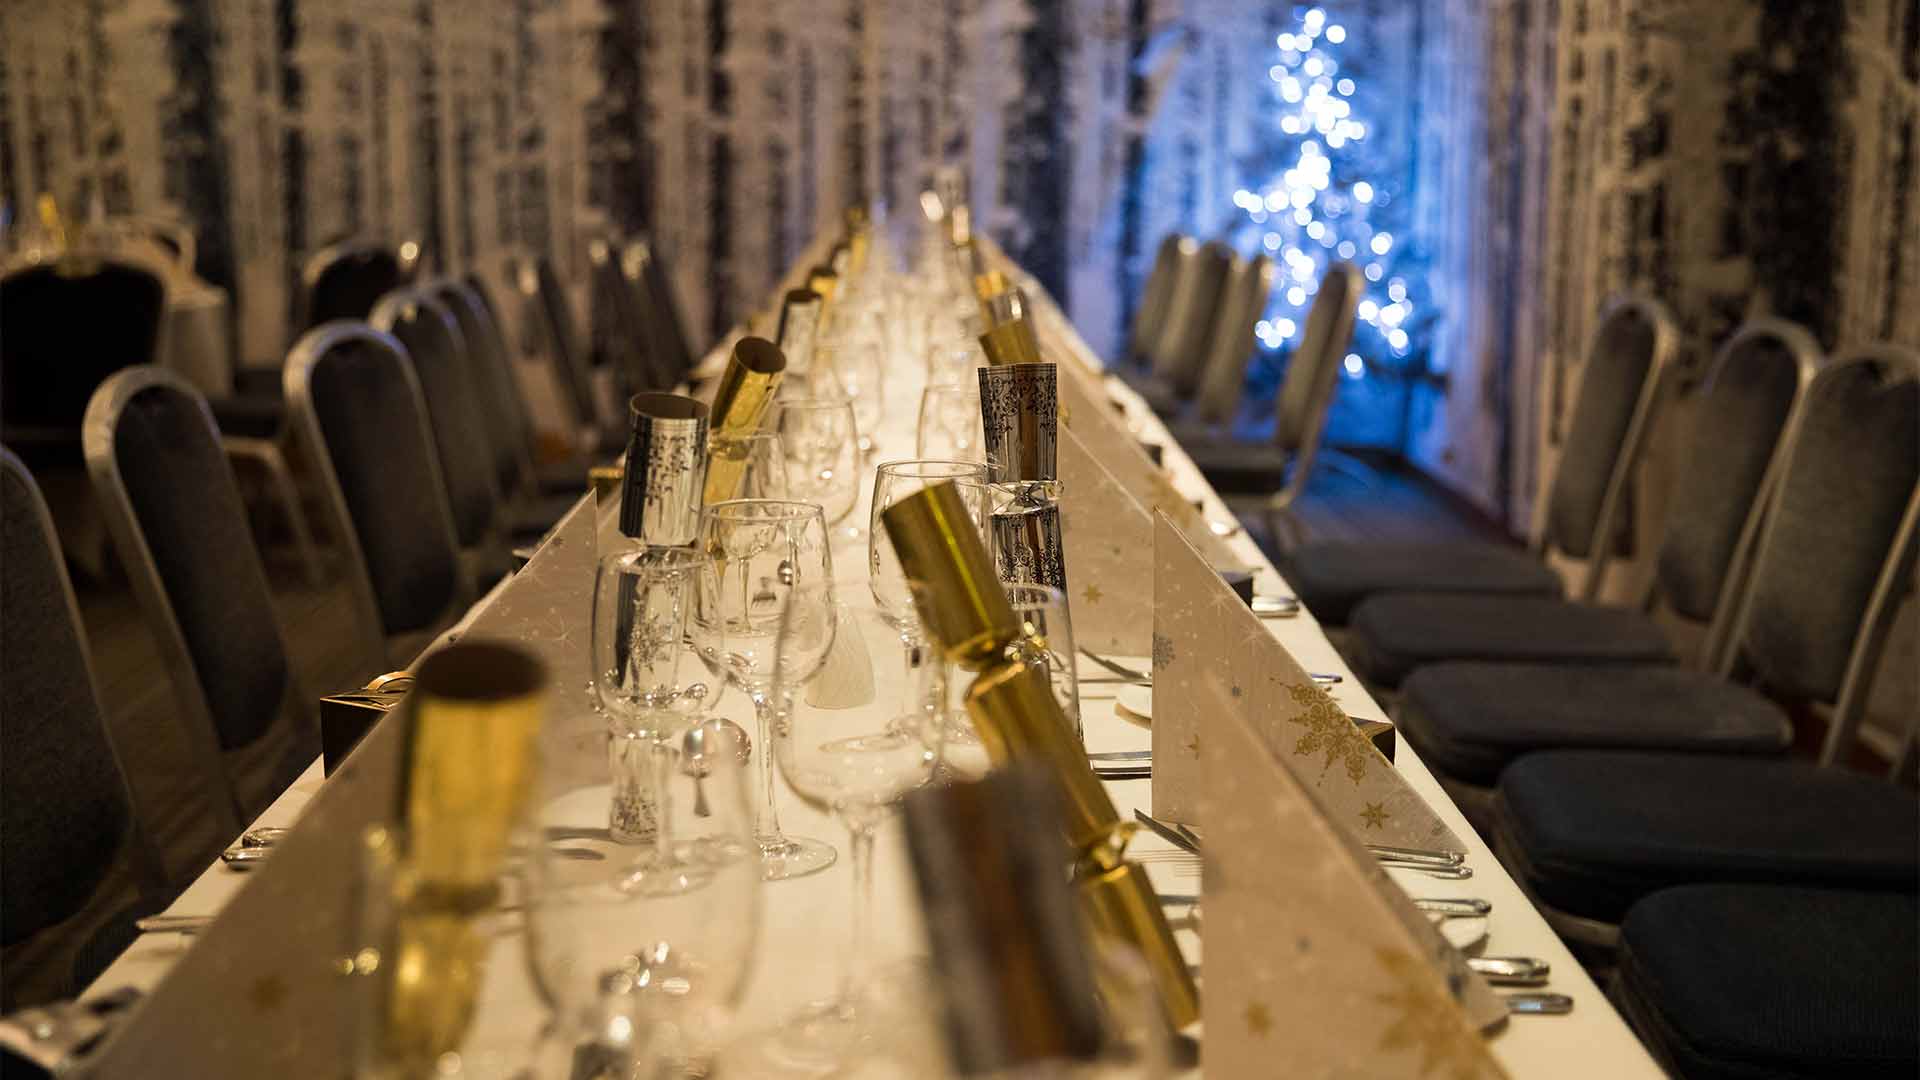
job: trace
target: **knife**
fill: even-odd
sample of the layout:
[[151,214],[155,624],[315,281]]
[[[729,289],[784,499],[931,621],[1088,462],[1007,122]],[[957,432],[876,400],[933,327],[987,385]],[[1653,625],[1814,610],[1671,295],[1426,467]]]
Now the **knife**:
[[1476,917],[1488,915],[1492,909],[1489,901],[1477,898],[1427,898],[1417,897],[1412,899],[1414,906],[1424,912],[1450,917]]
[[1401,847],[1387,845],[1367,844],[1368,849],[1378,858],[1389,859],[1398,862],[1442,866],[1457,866],[1464,862],[1465,854],[1438,850]]
[[1567,995],[1556,993],[1515,993],[1500,995],[1510,1013],[1530,1015],[1565,1015],[1573,1010],[1573,999]]
[[[1152,675],[1112,662],[1082,647],[1081,654],[1124,680],[1146,686],[1152,686]],[[1085,681],[1099,681],[1097,680],[1081,680]]]
[[1152,750],[1146,750],[1091,752],[1086,755],[1091,761],[1150,761],[1152,757]]
[[1547,982],[1551,966],[1545,961],[1529,957],[1466,957],[1468,968],[1481,975],[1492,985],[1513,986],[1540,986]]
[[1152,775],[1151,764],[1131,765],[1097,766],[1094,770],[1096,777],[1105,780],[1127,780],[1150,779]]
[[1135,819],[1157,835],[1176,846],[1197,856],[1202,855],[1198,845],[1173,828],[1137,808],[1134,812]]

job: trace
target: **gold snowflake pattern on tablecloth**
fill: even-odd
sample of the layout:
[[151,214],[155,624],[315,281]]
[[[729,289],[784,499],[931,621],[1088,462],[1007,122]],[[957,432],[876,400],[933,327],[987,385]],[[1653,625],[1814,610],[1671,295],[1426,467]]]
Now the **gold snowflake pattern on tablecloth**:
[[1284,684],[1288,694],[1301,711],[1287,718],[1290,723],[1299,724],[1307,729],[1294,746],[1294,754],[1300,756],[1324,755],[1323,774],[1336,762],[1342,762],[1349,779],[1357,785],[1365,778],[1372,748],[1358,728],[1328,694],[1314,686],[1301,684]]
[[1437,1075],[1452,1080],[1470,1080],[1490,1074],[1484,1044],[1450,997],[1432,982],[1432,973],[1407,951],[1391,947],[1378,947],[1374,956],[1392,979],[1393,990],[1373,995],[1392,1019],[1377,1045],[1382,1051],[1417,1050],[1420,1056],[1419,1076]]

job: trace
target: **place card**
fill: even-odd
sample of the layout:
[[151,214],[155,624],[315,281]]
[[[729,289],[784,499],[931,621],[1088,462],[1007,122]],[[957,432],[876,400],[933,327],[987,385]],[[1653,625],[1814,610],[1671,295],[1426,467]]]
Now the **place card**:
[[1156,817],[1208,827],[1203,801],[1212,784],[1201,765],[1203,746],[1227,716],[1235,716],[1256,732],[1268,751],[1353,839],[1363,842],[1464,852],[1467,847],[1410,786],[1369,737],[1303,669],[1172,523],[1162,516],[1156,521],[1152,658],[1154,699],[1152,799]]
[[1065,557],[1073,587],[1069,600],[1076,643],[1095,652],[1132,656],[1146,656],[1151,649],[1153,620],[1154,524],[1151,516],[1094,457],[1073,430],[1060,430],[1058,452]]
[[1246,563],[1223,538],[1213,535],[1200,509],[1174,486],[1166,471],[1153,463],[1108,400],[1099,382],[1069,366],[1061,366],[1057,382],[1060,428],[1078,436],[1095,459],[1114,476],[1124,490],[1147,511],[1164,513],[1189,536],[1211,564],[1220,569],[1242,569]]
[[1377,1080],[1492,1080],[1506,1076],[1482,1037],[1482,1030],[1505,1022],[1505,1005],[1364,850],[1329,819],[1325,807],[1216,684],[1206,684],[1197,702],[1214,717],[1200,755],[1206,781],[1202,804],[1210,812],[1202,876],[1205,931],[1203,1016],[1205,1069],[1210,1076],[1368,1077]]

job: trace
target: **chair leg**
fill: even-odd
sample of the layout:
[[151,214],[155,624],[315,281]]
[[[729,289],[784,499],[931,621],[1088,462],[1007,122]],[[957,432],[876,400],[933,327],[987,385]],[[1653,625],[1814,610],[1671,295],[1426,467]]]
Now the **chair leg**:
[[289,529],[295,549],[306,570],[310,584],[318,587],[324,583],[325,577],[309,527],[301,511],[298,494],[284,456],[276,443],[268,440],[236,438],[223,439],[229,455],[251,460],[259,464],[268,477],[272,498],[279,503]]
[[1323,448],[1321,465],[1331,471],[1345,475],[1369,489],[1378,487],[1380,482],[1378,474],[1374,469],[1358,459],[1340,451]]

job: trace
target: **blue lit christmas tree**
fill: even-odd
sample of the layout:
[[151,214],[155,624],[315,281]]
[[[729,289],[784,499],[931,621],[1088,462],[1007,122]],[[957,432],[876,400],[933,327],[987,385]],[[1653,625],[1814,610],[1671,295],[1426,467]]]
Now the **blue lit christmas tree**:
[[1410,256],[1400,229],[1412,200],[1402,199],[1400,166],[1376,136],[1372,118],[1390,112],[1395,104],[1378,100],[1366,72],[1364,55],[1347,56],[1350,31],[1319,7],[1295,7],[1288,28],[1277,34],[1275,61],[1268,72],[1271,94],[1263,106],[1247,173],[1260,181],[1235,193],[1234,240],[1241,251],[1263,251],[1279,265],[1275,294],[1257,332],[1271,366],[1274,353],[1298,345],[1318,282],[1331,262],[1345,260],[1361,268],[1368,286],[1359,303],[1352,346],[1343,363],[1348,378],[1403,370],[1425,344],[1416,340],[1416,312],[1424,302],[1417,257]]

